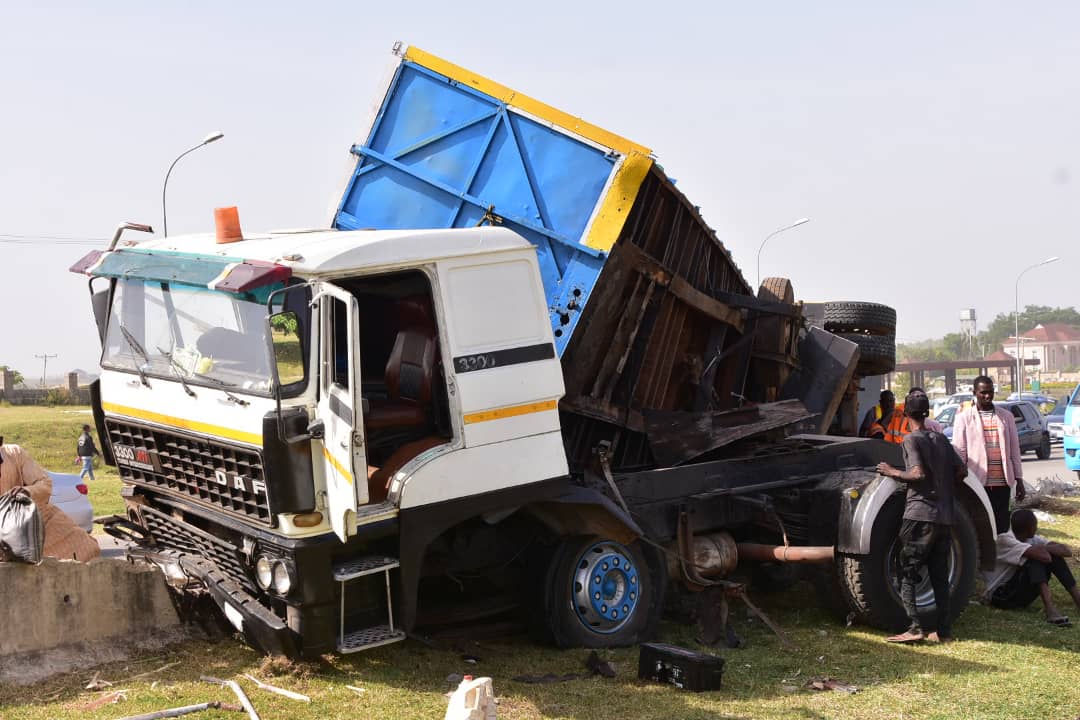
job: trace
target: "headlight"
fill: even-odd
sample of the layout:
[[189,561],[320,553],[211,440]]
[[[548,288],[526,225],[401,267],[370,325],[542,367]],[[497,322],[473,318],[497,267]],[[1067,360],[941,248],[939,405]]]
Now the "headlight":
[[273,572],[271,560],[266,556],[260,556],[257,561],[255,566],[256,572],[256,579],[259,586],[264,590],[269,589],[273,581]]
[[285,561],[278,560],[273,563],[273,587],[276,593],[282,595],[286,595],[290,590],[292,586],[292,577],[288,566]]

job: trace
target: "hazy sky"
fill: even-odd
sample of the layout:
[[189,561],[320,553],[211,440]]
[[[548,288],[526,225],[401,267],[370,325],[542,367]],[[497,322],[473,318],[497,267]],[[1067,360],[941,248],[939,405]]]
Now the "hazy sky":
[[806,215],[811,223],[772,238],[762,254],[762,274],[791,276],[799,299],[873,300],[897,307],[901,342],[956,332],[960,308],[975,307],[981,327],[1013,306],[1016,274],[1027,265],[1056,254],[1063,260],[1024,275],[1020,304],[1078,305],[1077,251],[1080,228],[1080,4],[1060,2],[874,3],[857,2],[543,3],[398,2],[68,2],[0,0],[0,302],[5,330],[0,362],[39,378],[42,353],[57,354],[49,369],[95,368],[99,353],[84,280],[66,269],[91,247],[13,237],[107,238],[122,220],[151,223],[160,233],[162,180],[174,157],[216,129],[227,137],[180,160],[168,184],[169,234],[211,230],[213,207],[237,204],[245,230],[328,225],[343,173],[396,40],[416,45],[652,148],[660,162],[712,225],[752,282],[758,245],[773,230]]

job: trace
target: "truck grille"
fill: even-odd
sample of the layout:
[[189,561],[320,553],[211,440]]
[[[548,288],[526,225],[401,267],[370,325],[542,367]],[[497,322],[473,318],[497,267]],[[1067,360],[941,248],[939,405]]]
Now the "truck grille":
[[191,499],[238,517],[268,525],[274,525],[270,510],[261,455],[258,451],[229,445],[197,437],[107,418],[106,423],[115,458],[122,477],[129,481],[150,486]]
[[159,549],[173,550],[181,553],[199,556],[213,563],[226,575],[251,593],[256,593],[257,589],[245,570],[240,552],[230,544],[195,527],[148,506],[142,506],[141,511],[143,520]]

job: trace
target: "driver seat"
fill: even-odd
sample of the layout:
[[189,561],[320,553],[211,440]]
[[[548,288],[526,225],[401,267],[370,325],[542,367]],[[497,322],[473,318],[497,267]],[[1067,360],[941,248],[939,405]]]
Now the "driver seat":
[[365,416],[365,427],[369,429],[426,427],[430,422],[433,378],[437,354],[437,336],[429,297],[420,295],[403,298],[397,304],[399,329],[385,369],[386,399],[374,398],[369,400],[369,408]]

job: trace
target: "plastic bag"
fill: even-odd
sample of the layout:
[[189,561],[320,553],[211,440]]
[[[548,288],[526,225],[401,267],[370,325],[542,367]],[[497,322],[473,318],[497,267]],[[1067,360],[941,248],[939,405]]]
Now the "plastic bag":
[[17,487],[0,496],[0,561],[10,560],[35,564],[41,561],[43,550],[45,533],[43,520],[28,491],[23,487]]

